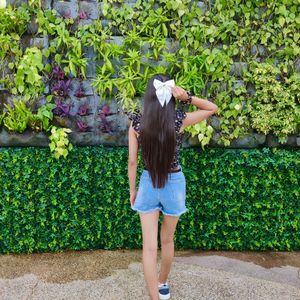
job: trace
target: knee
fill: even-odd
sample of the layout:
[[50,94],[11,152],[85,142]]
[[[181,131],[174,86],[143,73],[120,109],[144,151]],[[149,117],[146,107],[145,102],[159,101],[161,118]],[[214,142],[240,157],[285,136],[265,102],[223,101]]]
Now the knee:
[[164,245],[172,244],[174,243],[173,236],[161,236],[161,244]]
[[144,243],[143,246],[143,251],[152,252],[150,253],[155,253],[157,250],[157,243],[155,244],[148,243]]

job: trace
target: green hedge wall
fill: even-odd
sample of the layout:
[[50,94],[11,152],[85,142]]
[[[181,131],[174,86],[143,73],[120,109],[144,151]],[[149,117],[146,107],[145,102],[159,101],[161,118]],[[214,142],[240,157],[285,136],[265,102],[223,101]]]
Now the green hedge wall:
[[[106,147],[102,146],[74,147],[67,158],[58,161],[51,156],[49,148],[0,148],[0,253],[10,253],[60,251],[67,249],[129,249],[142,247],[141,227],[138,213],[130,209],[127,169],[128,147]],[[271,250],[300,250],[300,190],[299,186],[300,174],[300,151],[271,148],[253,149],[208,149],[203,151],[199,148],[182,148],[181,153],[181,163],[187,182],[187,202],[188,212],[181,216],[176,232],[175,241],[176,249]],[[141,156],[139,152],[138,184],[142,169]]]

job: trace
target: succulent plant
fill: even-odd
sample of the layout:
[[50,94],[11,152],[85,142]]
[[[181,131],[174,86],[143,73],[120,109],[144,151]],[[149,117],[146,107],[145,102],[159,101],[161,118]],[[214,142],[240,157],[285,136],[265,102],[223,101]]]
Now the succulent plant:
[[55,66],[52,71],[51,75],[52,75],[54,79],[61,80],[63,80],[65,76],[65,74],[63,70],[58,66]]
[[103,105],[99,110],[99,118],[101,122],[101,123],[100,127],[102,132],[108,133],[112,133],[114,131],[111,128],[109,123],[107,119],[107,116],[110,114],[109,107],[108,105]]
[[79,18],[82,19],[87,19],[88,18],[85,12],[86,11],[81,10],[79,14]]
[[81,121],[77,121],[77,125],[79,129],[80,132],[86,132],[89,128],[89,127],[86,122]]
[[86,102],[85,104],[81,105],[79,108],[78,114],[81,116],[84,116],[88,114],[89,106]]
[[70,112],[71,106],[71,104],[63,104],[59,99],[55,99],[55,101],[56,107],[54,107],[53,112],[56,116],[57,115],[61,117],[68,116],[75,116],[76,114],[77,113],[72,113]]
[[75,96],[81,98],[79,97],[84,97],[85,96],[84,89],[81,87],[79,87],[75,94]]
[[67,79],[69,80],[60,80],[56,83],[54,85],[52,89],[52,93],[57,96],[64,97],[68,96],[69,88],[70,90],[71,79]]

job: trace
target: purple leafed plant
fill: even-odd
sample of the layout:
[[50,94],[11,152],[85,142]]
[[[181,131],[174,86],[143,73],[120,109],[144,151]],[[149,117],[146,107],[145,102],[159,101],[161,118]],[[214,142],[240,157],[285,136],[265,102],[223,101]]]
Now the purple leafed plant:
[[60,80],[53,86],[52,91],[53,94],[58,96],[65,97],[67,96],[70,88],[71,80],[71,79],[66,80],[68,81],[62,80]]
[[102,106],[99,110],[99,112],[105,114],[105,115],[109,115],[110,114],[109,107],[109,106],[105,104],[105,105]]
[[68,116],[75,116],[76,114],[77,113],[72,113],[70,112],[71,104],[62,104],[62,102],[60,100],[56,99],[55,100],[56,107],[54,107],[53,112],[56,116],[57,115],[61,117]]
[[89,107],[87,103],[84,104],[80,106],[78,114],[81,116],[84,116],[88,114]]
[[88,130],[89,126],[88,127],[87,123],[81,121],[77,121],[77,125],[79,129],[80,132],[86,132]]
[[79,16],[80,19],[87,19],[87,15],[86,15],[85,11],[81,10],[83,11],[80,11]]
[[107,119],[107,117],[110,113],[109,110],[109,106],[107,105],[103,105],[99,110],[99,117],[101,121],[101,123],[100,127],[102,131],[103,132],[107,133],[111,133],[113,132],[111,128]]
[[51,75],[56,79],[60,80],[64,79],[65,75],[63,70],[58,66],[55,66],[52,71]]
[[82,87],[79,87],[75,94],[75,96],[81,98],[79,97],[84,97],[85,95],[84,91]]

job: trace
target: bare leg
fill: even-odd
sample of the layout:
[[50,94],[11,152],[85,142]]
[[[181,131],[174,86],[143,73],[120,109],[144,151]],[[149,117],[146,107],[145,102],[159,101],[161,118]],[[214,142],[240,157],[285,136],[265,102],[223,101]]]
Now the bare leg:
[[159,278],[159,283],[165,283],[167,280],[169,273],[171,269],[171,266],[174,255],[174,235],[179,218],[179,217],[170,216],[164,215],[160,233],[161,245],[161,262]]
[[139,213],[142,227],[143,243],[143,267],[144,275],[147,286],[151,300],[159,300],[158,289],[157,264],[157,249],[158,221],[160,210],[156,210],[156,211],[148,213]]

